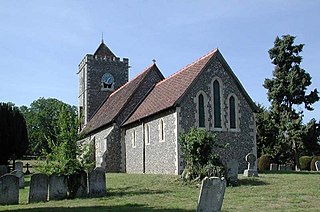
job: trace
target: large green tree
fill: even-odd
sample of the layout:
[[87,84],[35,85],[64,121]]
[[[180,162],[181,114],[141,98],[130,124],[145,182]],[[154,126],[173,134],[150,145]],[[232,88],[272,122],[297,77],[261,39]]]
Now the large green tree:
[[[298,153],[299,145],[302,145],[302,138],[301,123],[303,115],[303,110],[299,109],[299,106],[303,105],[306,110],[313,110],[312,104],[319,100],[318,92],[316,88],[307,95],[307,89],[311,84],[311,77],[300,65],[302,61],[302,57],[299,55],[302,51],[304,44],[294,45],[295,36],[285,35],[280,38],[276,37],[274,44],[274,47],[269,50],[269,56],[275,66],[272,79],[265,79],[264,86],[268,91],[268,98],[271,103],[271,108],[275,122],[279,130],[279,135],[278,140],[280,143],[287,144],[286,151],[291,151],[293,156],[292,160],[296,166],[297,170],[299,168]],[[290,149],[291,146],[292,152]]]
[[28,150],[29,154],[40,155],[43,153],[51,152],[51,148],[49,147],[48,140],[52,141],[54,143],[58,143],[58,133],[57,126],[59,125],[58,121],[60,113],[62,107],[66,107],[71,113],[76,114],[78,109],[74,106],[69,105],[59,100],[52,98],[44,99],[46,98],[40,98],[32,102],[29,108],[25,106],[19,107],[26,119],[30,143]]
[[9,158],[14,156],[18,157],[22,156],[26,152],[28,145],[28,137],[25,119],[22,114],[19,110],[19,108],[15,107],[12,103],[6,104],[8,103],[0,103],[0,147],[1,145],[0,152],[0,164],[7,164]]

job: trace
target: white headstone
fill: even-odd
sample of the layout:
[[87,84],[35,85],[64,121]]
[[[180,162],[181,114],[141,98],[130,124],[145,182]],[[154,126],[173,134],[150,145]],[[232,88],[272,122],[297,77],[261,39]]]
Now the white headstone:
[[6,174],[1,177],[0,178],[0,205],[14,204],[18,204],[19,202],[19,181],[18,177],[15,176],[10,174]]
[[315,164],[316,171],[320,171],[320,161],[316,161]]
[[66,177],[64,176],[51,175],[49,178],[49,200],[59,200],[67,198],[67,193],[68,191]]
[[89,173],[89,196],[92,197],[101,197],[106,195],[106,178],[104,169],[100,167],[96,167],[95,169],[90,172]]
[[37,174],[33,174],[31,177],[29,195],[29,203],[39,202],[43,202],[47,201],[48,195],[48,184],[49,178],[46,174],[38,173]]
[[201,188],[199,196],[197,208],[197,212],[214,212],[221,211],[224,195],[226,185],[226,181],[221,179],[217,177],[209,177],[211,178],[206,177],[202,182]]
[[258,173],[254,166],[256,160],[256,156],[254,154],[250,153],[248,154],[247,154],[245,158],[248,163],[248,169],[244,170],[244,176],[249,177],[253,176],[257,177],[258,175]]
[[271,163],[270,166],[270,171],[277,171],[277,167],[278,168],[276,163]]

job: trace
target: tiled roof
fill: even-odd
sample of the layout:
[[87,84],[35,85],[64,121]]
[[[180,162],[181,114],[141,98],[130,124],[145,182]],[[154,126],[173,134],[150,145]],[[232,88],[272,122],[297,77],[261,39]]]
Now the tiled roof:
[[116,57],[113,53],[104,43],[103,41],[99,46],[95,52],[93,56],[108,57]]
[[144,81],[149,72],[154,71],[158,71],[162,77],[163,77],[156,65],[153,64],[147,68],[140,74],[119,88],[110,95],[102,104],[87,124],[83,130],[83,133],[87,134],[93,131],[110,123],[112,123],[121,112],[124,107],[130,102],[130,98],[134,93],[137,89]]
[[219,50],[215,49],[204,56],[200,58],[191,64],[183,68],[179,71],[171,76],[162,81],[158,83],[142,103],[125,123],[124,125],[131,123],[166,109],[174,106],[183,95],[206,65],[215,54]]

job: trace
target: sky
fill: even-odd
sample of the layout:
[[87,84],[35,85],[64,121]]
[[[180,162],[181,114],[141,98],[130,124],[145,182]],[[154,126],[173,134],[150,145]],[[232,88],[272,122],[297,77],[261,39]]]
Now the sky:
[[[107,1],[99,0],[14,0],[1,2],[0,19],[0,102],[14,102],[17,106],[28,105],[41,97],[48,98],[55,98],[72,105],[78,105],[78,79],[77,72],[79,64],[86,54],[93,54],[101,42],[102,34],[105,43],[118,58],[129,58],[130,70],[130,78],[135,76],[152,63],[153,58],[166,78],[217,47],[254,101],[268,107],[267,90],[262,86],[265,79],[272,77],[273,66],[268,54],[268,50],[273,47],[273,43],[276,37],[288,34],[296,36],[295,44],[304,43],[302,67],[312,76],[312,84],[309,89],[320,88],[320,50],[320,1],[314,0],[303,1],[299,0],[245,0],[228,0],[224,1],[214,0],[111,0]],[[313,112],[305,112],[305,122],[313,118],[320,121],[320,103],[315,103]]]

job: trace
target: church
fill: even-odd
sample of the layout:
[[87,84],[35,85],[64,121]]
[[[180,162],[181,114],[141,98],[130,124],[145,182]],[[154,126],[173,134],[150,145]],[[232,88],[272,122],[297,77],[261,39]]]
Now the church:
[[228,148],[218,151],[222,160],[226,165],[230,161],[236,161],[239,167],[239,171],[243,171],[247,165],[245,157],[249,152],[257,156],[255,114],[258,109],[218,49],[215,49],[186,66],[169,77],[165,78],[155,63],[146,68],[139,74],[129,81],[129,59],[125,58],[121,59],[114,54],[103,41],[93,54],[87,54],[80,63],[78,72],[79,84],[79,98],[78,108],[81,121],[81,133],[85,136],[79,143],[93,145],[96,166],[104,168],[106,172],[146,173],[165,174],[181,174],[184,168],[184,163],[181,150],[178,141],[179,135],[186,132],[193,127],[202,128],[215,132],[219,141],[223,144],[228,143]]

